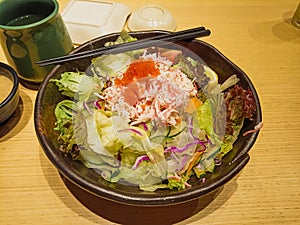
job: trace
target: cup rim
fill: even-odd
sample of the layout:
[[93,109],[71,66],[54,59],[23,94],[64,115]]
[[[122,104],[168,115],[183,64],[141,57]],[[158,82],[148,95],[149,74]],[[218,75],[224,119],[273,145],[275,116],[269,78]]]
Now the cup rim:
[[36,22],[24,25],[12,26],[11,26],[0,24],[0,28],[4,29],[5,30],[14,30],[27,29],[35,27],[45,23],[51,19],[58,13],[59,9],[59,5],[57,1],[55,0],[50,0],[54,5],[54,10],[47,16],[41,20],[40,20]]

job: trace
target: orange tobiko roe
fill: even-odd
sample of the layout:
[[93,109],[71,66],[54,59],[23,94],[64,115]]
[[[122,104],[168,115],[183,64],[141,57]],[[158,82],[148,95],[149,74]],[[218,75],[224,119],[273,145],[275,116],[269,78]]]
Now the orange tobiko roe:
[[156,69],[155,62],[152,60],[138,60],[136,61],[131,63],[124,74],[123,75],[122,79],[117,78],[116,80],[115,78],[115,85],[124,86],[125,86],[137,79],[146,77],[150,76],[155,77],[159,75],[160,73],[159,69],[157,67]]

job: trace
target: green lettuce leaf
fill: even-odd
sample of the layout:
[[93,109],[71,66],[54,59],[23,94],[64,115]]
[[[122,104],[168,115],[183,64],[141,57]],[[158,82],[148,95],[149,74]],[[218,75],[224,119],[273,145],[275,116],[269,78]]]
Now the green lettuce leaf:
[[112,77],[118,77],[120,73],[124,73],[126,70],[128,61],[132,60],[133,56],[127,53],[118,53],[120,54],[108,55],[103,55],[99,57],[92,59],[91,70],[99,76],[107,78]]
[[120,44],[128,42],[132,42],[137,40],[137,38],[135,38],[128,34],[128,31],[127,33],[124,29],[120,34],[116,40],[117,41],[106,42],[105,45],[106,47],[111,46],[118,44]]
[[211,109],[211,105],[209,100],[206,100],[197,110],[197,118],[200,128],[205,131],[208,136],[210,137],[214,135],[213,122],[213,117]]
[[92,95],[96,92],[101,90],[104,86],[103,82],[99,77],[95,76],[87,76],[85,73],[81,72],[66,72],[62,74],[60,79],[52,79],[49,81],[54,82],[55,82],[58,87],[59,91],[64,95],[72,98],[77,100],[81,102],[83,101],[87,101],[90,97]]
[[168,181],[168,188],[171,190],[175,188],[176,189],[180,190],[184,190],[186,186],[186,180],[182,177],[180,177],[180,179],[169,178]]
[[81,150],[79,154],[76,159],[77,160],[81,161],[87,168],[96,169],[105,180],[112,182],[117,182],[120,178],[120,172],[119,168],[120,164],[119,164],[118,160],[113,157],[111,157],[95,153],[95,152],[87,150]]
[[126,129],[127,126],[128,128],[128,120],[125,120],[127,119],[116,116],[108,116],[105,111],[100,110],[96,110],[94,113],[94,117],[96,126],[96,130],[100,138],[101,142],[107,151],[109,151],[112,155],[116,155],[121,147],[123,146],[122,142],[119,138],[117,134],[119,130]]
[[138,168],[134,169],[130,167],[123,166],[120,168],[121,172],[120,179],[122,179],[124,182],[136,185],[143,185],[147,186],[161,183],[163,179],[160,176],[160,174],[157,174],[156,165],[155,165],[149,161],[143,161],[139,166]]
[[[132,60],[139,57],[143,52],[144,51],[142,48],[141,50],[137,50],[129,51],[124,53],[112,54],[108,54],[97,57],[92,59],[91,70],[96,74],[99,76],[106,78],[113,77],[118,77],[119,74],[126,71],[127,67],[127,63]],[[113,45],[136,41],[137,39],[128,34],[126,31],[122,31],[120,35],[117,39],[118,40],[110,42],[105,43],[105,47],[113,46]]]
[[73,101],[69,100],[63,100],[56,105],[54,113],[56,118],[55,126],[54,130],[55,130],[59,132],[59,141],[62,143],[61,148],[62,151],[67,153],[71,151],[72,151],[73,146],[75,143],[75,141],[73,129],[73,122],[72,124],[73,117],[73,113],[74,109],[75,111],[77,110],[77,106]]

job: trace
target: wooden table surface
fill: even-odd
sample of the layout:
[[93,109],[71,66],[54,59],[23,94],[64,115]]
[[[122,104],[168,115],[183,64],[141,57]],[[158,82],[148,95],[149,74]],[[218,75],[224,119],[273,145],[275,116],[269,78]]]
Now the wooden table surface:
[[[238,177],[231,181],[216,195],[214,200],[209,202],[193,201],[186,204],[165,208],[143,208],[120,205],[103,200],[99,202],[97,207],[88,207],[89,195],[85,196],[80,202],[70,191],[72,187],[68,189],[55,169],[41,149],[35,134],[33,117],[36,92],[20,86],[20,103],[18,109],[9,122],[0,125],[0,224],[85,224],[171,224],[238,224],[256,225],[261,224],[300,224],[300,85],[300,30],[291,25],[290,20],[298,4],[298,0],[253,0],[249,1],[233,0],[207,0],[129,1],[121,0],[117,2],[127,4],[131,10],[146,4],[158,4],[167,8],[174,16],[177,22],[177,30],[203,25],[212,31],[211,36],[202,39],[216,47],[247,73],[254,84],[260,97],[263,114],[264,127],[250,153],[251,159]],[[61,11],[66,5],[68,0],[59,0]],[[1,62],[7,62],[1,48],[0,57]]]

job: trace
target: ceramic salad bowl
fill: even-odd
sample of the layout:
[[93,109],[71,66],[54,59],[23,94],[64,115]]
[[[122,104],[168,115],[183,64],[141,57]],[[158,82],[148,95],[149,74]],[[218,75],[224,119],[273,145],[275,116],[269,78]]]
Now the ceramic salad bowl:
[[[91,63],[91,59],[85,59],[73,61],[56,66],[46,78],[40,88],[36,100],[34,116],[36,133],[44,152],[62,176],[83,190],[92,194],[96,197],[104,198],[112,201],[131,205],[150,206],[156,206],[169,205],[187,202],[198,198],[203,197],[207,194],[217,190],[237,175],[246,165],[250,158],[248,153],[255,142],[259,132],[254,132],[244,136],[242,134],[247,131],[253,130],[255,126],[261,122],[261,111],[259,99],[255,89],[248,76],[237,66],[215,48],[205,42],[198,40],[194,40],[190,42],[179,42],[178,44],[188,49],[198,56],[212,69],[219,75],[219,82],[223,82],[234,73],[239,79],[239,85],[252,91],[256,109],[256,112],[252,119],[245,121],[237,140],[234,144],[232,149],[227,155],[222,158],[222,164],[214,169],[214,173],[207,173],[205,176],[205,182],[200,182],[196,176],[192,176],[189,182],[190,186],[182,190],[159,189],[153,192],[142,191],[137,186],[120,183],[112,183],[102,179],[96,171],[85,166],[79,161],[74,160],[69,156],[59,150],[58,133],[54,130],[56,119],[54,115],[55,105],[66,97],[61,94],[54,82],[48,82],[52,79],[58,79],[62,73],[69,71],[85,71]],[[101,47],[107,42],[116,40],[119,35],[118,33],[114,33],[94,39],[76,48],[73,53]],[[141,39],[164,33],[164,31],[145,31],[143,32],[133,32],[129,34],[135,37]]]

